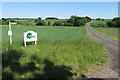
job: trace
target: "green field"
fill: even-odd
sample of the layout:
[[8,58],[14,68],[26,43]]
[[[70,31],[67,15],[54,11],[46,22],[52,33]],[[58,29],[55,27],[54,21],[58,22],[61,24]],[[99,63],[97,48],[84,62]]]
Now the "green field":
[[111,19],[106,19],[103,21],[95,21],[89,24],[92,25],[96,26],[98,24],[105,24],[105,26],[107,21],[111,21]]
[[[119,37],[118,33],[120,29],[120,28],[108,27],[92,27],[92,29],[102,35],[116,40],[120,39],[120,35]],[[95,21],[91,23],[90,24],[90,25],[94,25],[94,26],[98,24],[105,24],[106,26],[106,22],[111,20],[109,18],[108,20],[100,21]]]
[[103,35],[103,36],[107,36],[108,37],[116,40],[120,39],[120,35],[119,37],[118,33],[120,29],[119,28],[115,28],[103,27],[93,27],[92,29],[97,32]]
[[[83,73],[89,69],[92,65],[101,65],[101,64],[106,62],[107,58],[106,53],[105,55],[105,50],[102,44],[96,42],[88,37],[87,34],[85,27],[55,27],[29,26],[12,26],[13,34],[13,46],[11,47],[9,47],[9,36],[7,35],[8,27],[9,26],[2,26],[2,36],[3,36],[2,40],[3,40],[2,44],[3,66],[3,77],[7,77],[26,78],[40,77],[47,78],[54,78],[52,77],[58,78],[62,78],[73,77],[78,75],[85,74]],[[32,30],[38,33],[38,43],[35,47],[34,43],[28,44],[26,48],[24,47],[23,42],[23,32],[28,31],[28,30]]]

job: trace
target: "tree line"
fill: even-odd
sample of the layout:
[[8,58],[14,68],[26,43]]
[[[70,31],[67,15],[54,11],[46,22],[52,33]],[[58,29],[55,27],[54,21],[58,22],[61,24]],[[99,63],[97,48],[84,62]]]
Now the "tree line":
[[[34,23],[34,25],[41,26],[51,26],[49,25],[54,26],[84,26],[85,24],[86,23],[91,21],[92,19],[91,18],[86,16],[87,17],[72,16],[68,19],[62,19],[62,20],[58,18],[54,17],[49,17],[45,18],[45,19],[44,21],[41,17],[35,18],[3,18],[0,20],[0,24],[4,25],[8,25],[10,20],[12,22],[17,22],[19,26],[20,25],[32,25],[32,23],[28,21],[32,20]],[[120,17],[115,17],[117,18],[113,18],[111,21],[107,21],[106,24],[101,23],[96,25],[90,25],[94,27],[94,26],[99,27],[120,27]],[[104,21],[104,19],[97,18],[96,21]],[[17,20],[22,20],[20,21],[15,21]],[[48,21],[48,22],[45,21],[49,20]],[[24,21],[25,20],[27,21]],[[52,22],[53,21],[55,22]]]
[[[116,17],[114,18],[110,21],[108,21],[104,24],[102,23],[100,23],[96,25],[92,25],[90,26],[97,27],[120,27],[120,17]],[[97,18],[96,21],[104,21],[104,19]]]
[[54,17],[48,17],[43,20],[41,17],[35,18],[2,18],[2,21],[1,19],[0,24],[4,25],[8,25],[10,20],[12,22],[17,22],[18,25],[31,25],[31,22],[29,22],[30,20],[35,22],[32,22],[35,24],[33,25],[42,26],[51,26],[49,25],[54,26],[84,26],[85,24],[86,23],[92,20],[91,18],[86,16],[86,17],[72,16],[68,19],[61,19]]
[[[47,18],[44,20],[40,19],[39,18],[35,20],[36,25],[43,26],[45,26],[46,25],[45,20],[56,20],[58,21],[55,21],[53,25],[51,26],[84,26],[85,24],[86,23],[92,20],[91,18],[86,16],[86,17],[72,16],[68,19],[60,20],[61,19],[51,17]],[[48,27],[50,23],[50,21],[48,23]]]

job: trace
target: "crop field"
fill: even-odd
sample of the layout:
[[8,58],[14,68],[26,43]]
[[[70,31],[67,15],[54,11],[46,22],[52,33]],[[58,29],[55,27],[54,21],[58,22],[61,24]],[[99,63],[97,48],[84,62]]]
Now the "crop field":
[[[13,43],[12,47],[10,47],[9,42],[9,36],[7,35],[8,27],[9,26],[2,26],[2,48],[3,74],[3,78],[7,76],[7,77],[24,78],[32,78],[37,77],[50,78],[65,78],[77,76],[81,76],[80,75],[85,73],[88,69],[89,68],[94,65],[94,66],[98,66],[107,61],[107,57],[105,52],[106,52],[102,44],[99,43],[89,38],[86,31],[85,27],[56,27],[34,26],[21,26],[17,25],[19,26],[12,26],[13,36]],[[23,42],[23,33],[28,30],[32,30],[38,33],[38,41],[37,45],[34,45],[34,43],[28,43],[25,49]]]

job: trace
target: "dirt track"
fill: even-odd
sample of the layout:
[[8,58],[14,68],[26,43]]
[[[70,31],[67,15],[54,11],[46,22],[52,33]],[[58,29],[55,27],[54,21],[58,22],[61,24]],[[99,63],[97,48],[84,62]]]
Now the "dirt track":
[[97,41],[102,43],[106,48],[108,52],[108,54],[111,60],[109,64],[108,65],[103,67],[99,69],[97,69],[91,72],[90,75],[87,76],[89,77],[104,78],[118,78],[118,41],[116,40],[111,39],[101,35],[97,33],[92,30],[89,24],[86,24],[86,29],[88,33],[91,37]]

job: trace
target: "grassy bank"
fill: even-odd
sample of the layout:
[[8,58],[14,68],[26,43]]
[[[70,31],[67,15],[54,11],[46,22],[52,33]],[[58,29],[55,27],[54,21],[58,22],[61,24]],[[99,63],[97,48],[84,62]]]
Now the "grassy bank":
[[[116,40],[120,39],[120,35],[119,37],[118,32],[120,29],[120,28],[111,27],[107,27],[106,23],[108,21],[112,21],[109,19],[107,19],[103,21],[95,21],[89,24],[92,25],[92,29],[98,33],[102,35]],[[95,27],[96,26],[99,24],[103,24],[106,25],[106,27]],[[94,26],[94,27],[93,27],[93,26]]]
[[118,28],[110,28],[106,27],[108,28],[104,27],[93,27],[92,29],[102,35],[116,40],[120,39],[120,35],[119,37],[118,32],[120,29]]
[[[100,65],[101,63],[105,63],[107,58],[105,55],[105,50],[102,44],[96,42],[90,39],[86,34],[85,28],[83,27],[36,27],[14,26],[12,27],[13,33],[13,45],[10,49],[9,44],[9,38],[7,34],[8,27],[6,26],[1,27],[3,28],[3,40],[2,45],[3,43],[3,49],[2,53],[3,57],[3,77],[13,77],[22,78],[41,77],[48,78],[52,77],[59,78],[64,78],[71,77],[82,74],[92,65]],[[32,43],[27,45],[26,49],[23,44],[23,32],[28,30],[32,30],[37,32],[38,34],[38,43],[36,46]]]
[[103,21],[95,21],[89,24],[92,25],[97,26],[97,24],[105,24],[106,26],[106,22],[111,21],[113,20],[111,19],[106,19]]

